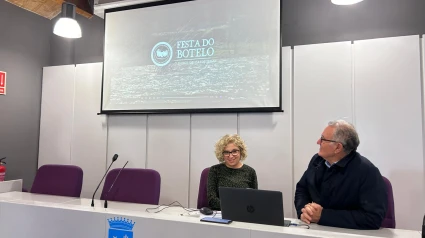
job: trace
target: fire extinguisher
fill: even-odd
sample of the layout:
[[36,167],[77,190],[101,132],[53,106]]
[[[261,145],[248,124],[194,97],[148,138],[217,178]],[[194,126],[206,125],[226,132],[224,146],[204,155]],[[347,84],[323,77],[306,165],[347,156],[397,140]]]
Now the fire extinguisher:
[[5,179],[6,171],[6,167],[4,166],[6,163],[7,162],[2,161],[6,159],[6,157],[3,158],[1,158],[0,161],[0,182],[4,181]]

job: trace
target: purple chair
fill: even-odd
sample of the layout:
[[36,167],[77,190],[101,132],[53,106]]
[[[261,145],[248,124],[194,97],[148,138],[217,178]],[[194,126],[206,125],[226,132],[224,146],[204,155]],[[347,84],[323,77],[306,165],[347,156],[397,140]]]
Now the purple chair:
[[117,168],[110,171],[106,177],[101,196],[101,200],[105,200],[106,197],[108,201],[114,201],[147,204],[158,205],[159,201],[161,184],[161,179],[160,175],[157,171],[150,169],[145,169],[127,168],[123,169],[112,188],[111,187],[118,174],[121,169]]
[[80,167],[72,165],[42,165],[38,170],[33,184],[30,192],[32,193],[72,197],[80,197],[81,192],[82,188],[83,176],[83,171]]
[[390,182],[387,178],[383,177],[383,179],[385,183],[387,188],[388,198],[388,207],[386,215],[381,225],[381,227],[386,228],[394,228],[396,227],[395,216],[394,202],[392,186]]
[[198,197],[197,204],[197,208],[199,209],[203,207],[209,207],[209,205],[207,195],[207,185],[208,175],[210,168],[206,168],[202,171],[201,175],[199,187]]

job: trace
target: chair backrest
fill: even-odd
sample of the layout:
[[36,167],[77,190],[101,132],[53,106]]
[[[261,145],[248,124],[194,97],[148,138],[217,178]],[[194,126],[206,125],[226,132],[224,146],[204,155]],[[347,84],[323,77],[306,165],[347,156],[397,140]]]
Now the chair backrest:
[[110,171],[106,177],[100,200],[105,200],[106,197],[108,201],[130,202],[134,203],[158,205],[160,196],[161,180],[160,174],[156,171],[151,169],[147,169],[127,168],[123,169],[115,183],[111,189],[113,183],[121,168],[117,168]]
[[392,186],[390,181],[387,178],[383,177],[383,179],[387,189],[388,201],[388,206],[386,215],[382,223],[381,227],[386,228],[394,228],[396,227],[395,216],[394,202]]
[[201,174],[199,187],[197,204],[197,208],[199,209],[203,207],[209,207],[209,205],[207,195],[207,187],[208,175],[210,168],[205,168],[202,172]]
[[80,167],[72,165],[55,165],[51,164],[41,166],[38,170],[30,192],[33,193],[62,196],[75,197],[80,197],[81,192],[82,188],[83,178],[83,171]]

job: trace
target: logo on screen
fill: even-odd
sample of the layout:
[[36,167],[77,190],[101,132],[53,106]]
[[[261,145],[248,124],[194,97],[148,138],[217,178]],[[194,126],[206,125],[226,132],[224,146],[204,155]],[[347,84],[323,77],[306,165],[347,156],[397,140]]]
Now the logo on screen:
[[168,64],[171,60],[173,56],[173,51],[171,45],[165,42],[158,42],[153,48],[151,52],[151,58],[153,63],[158,66],[164,66]]
[[131,220],[125,218],[119,217],[113,217],[115,218],[107,219],[107,220],[109,224],[108,238],[133,238],[133,230],[132,232],[135,223]]

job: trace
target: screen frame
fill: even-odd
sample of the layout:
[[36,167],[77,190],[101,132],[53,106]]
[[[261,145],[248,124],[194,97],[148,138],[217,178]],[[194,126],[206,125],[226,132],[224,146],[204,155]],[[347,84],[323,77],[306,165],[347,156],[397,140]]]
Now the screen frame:
[[[281,112],[285,112],[282,108],[282,33],[282,0],[279,0],[280,7],[279,8],[279,15],[280,19],[279,26],[279,97],[279,107],[262,107],[240,108],[198,108],[176,109],[147,109],[125,110],[104,110],[103,107],[104,81],[104,73],[105,57],[103,57],[102,70],[101,101],[100,99],[100,113],[97,115],[126,114],[176,114],[199,113],[260,113]],[[103,48],[103,52],[105,52],[106,30],[106,23],[107,13],[123,11],[142,8],[153,7],[164,5],[175,4],[186,2],[197,1],[195,0],[165,0],[161,1],[157,1],[114,8],[105,9],[104,16],[104,27]],[[258,0],[256,1],[260,2],[263,0]]]

